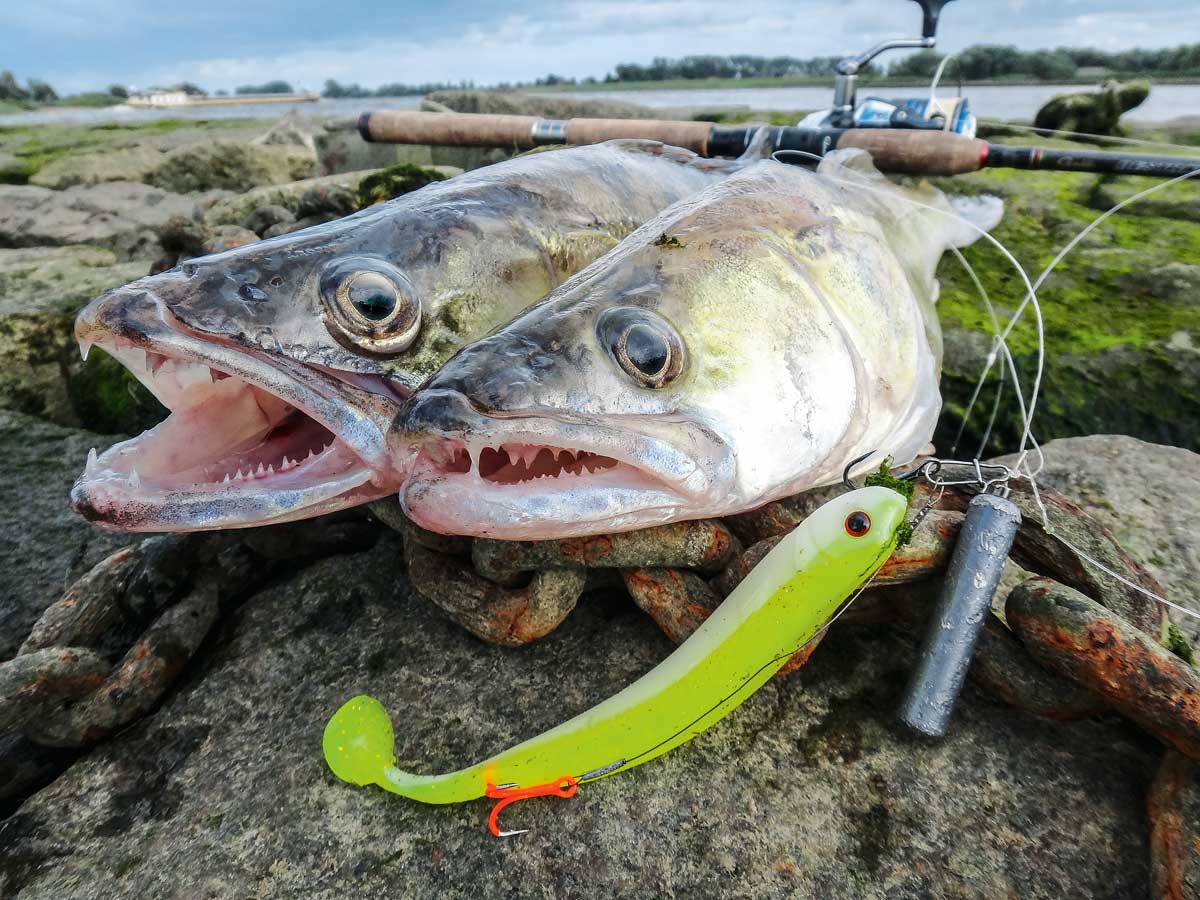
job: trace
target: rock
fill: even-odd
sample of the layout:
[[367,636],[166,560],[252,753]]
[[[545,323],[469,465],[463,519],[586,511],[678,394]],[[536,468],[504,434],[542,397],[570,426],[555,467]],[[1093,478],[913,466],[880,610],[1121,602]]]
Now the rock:
[[423,99],[423,107],[426,102],[457,112],[537,116],[562,119],[577,117],[608,118],[661,118],[661,111],[643,105],[608,99],[601,97],[583,99],[563,97],[553,93],[526,93],[483,90],[445,90],[429,93]]
[[173,216],[191,216],[195,207],[192,200],[148,185],[129,182],[109,182],[95,185],[78,185],[59,191],[32,185],[0,185],[0,248],[89,244],[110,249],[125,257],[149,257],[156,248],[157,242],[153,230],[162,226]]
[[286,224],[294,221],[296,217],[293,212],[284,207],[276,205],[261,206],[250,213],[242,223],[243,227],[261,236],[271,227],[281,224]]
[[[358,193],[350,189],[347,185],[336,183],[310,186],[301,196],[296,211],[297,218],[320,216],[342,217],[359,210]],[[363,185],[381,177],[385,173],[375,173],[364,178],[359,185],[359,193],[363,189]],[[434,175],[439,181],[442,176],[437,173],[432,173],[430,180],[434,180]]]
[[212,231],[205,246],[206,253],[218,253],[257,241],[259,237],[255,232],[239,226],[229,225],[216,226]]
[[0,444],[6,473],[0,484],[0,566],[4,574],[0,600],[0,660],[11,657],[45,607],[59,599],[72,582],[115,549],[133,542],[130,536],[100,531],[74,514],[69,508],[68,493],[92,446],[104,448],[113,442],[113,438],[50,424],[33,417],[0,410]]
[[27,182],[32,172],[32,166],[29,161],[6,152],[0,151],[0,184],[23,184]]
[[[533,829],[518,841],[496,842],[486,834],[487,801],[431,807],[335,781],[320,758],[320,736],[327,717],[348,697],[367,691],[384,702],[397,726],[398,765],[432,773],[464,764],[546,729],[617,691],[670,652],[668,641],[625,598],[588,594],[558,632],[518,652],[481,644],[414,599],[395,562],[401,551],[389,534],[370,552],[323,561],[257,594],[227,621],[156,714],[95,749],[8,819],[0,891],[27,899],[172,895],[181,885],[212,898],[303,894],[315,898],[397,895],[507,898],[524,893],[728,897],[785,895],[854,898],[945,896],[1122,898],[1145,895],[1150,879],[1144,797],[1160,755],[1154,745],[1113,720],[1055,723],[1027,716],[968,686],[947,739],[936,744],[911,740],[891,725],[911,663],[911,646],[886,627],[840,623],[799,673],[771,682],[728,719],[660,760],[582,788],[575,799],[519,803],[502,813],[502,826]],[[1126,465],[1137,466],[1151,498],[1194,488],[1194,456],[1178,460],[1170,449],[1101,437],[1046,446],[1050,474],[1078,464],[1081,451],[1117,482]],[[1160,513],[1154,504],[1131,503],[1124,525],[1129,536],[1159,529]]]
[[[1195,247],[1200,239],[1200,185],[1177,184],[1148,199],[1159,202],[1155,209],[1136,204],[1106,219],[1066,256],[1038,291],[1045,323],[1045,372],[1034,430],[1039,440],[1099,433],[1122,433],[1157,443],[1200,449],[1200,304],[1196,304]],[[936,181],[948,193],[998,193],[1006,200],[1004,218],[992,234],[1028,268],[1030,279],[1095,217],[1098,190],[1120,199],[1147,187],[1144,179],[1096,177],[1067,173],[1010,171],[1000,175],[980,173]],[[937,269],[942,286],[938,307],[947,344],[941,384],[945,411],[934,440],[939,452],[949,453],[988,351],[992,330],[982,300],[956,258],[946,254]],[[1014,312],[1026,288],[1011,263],[992,245],[982,239],[963,251],[1002,319]],[[1033,311],[1029,309],[1009,339],[1028,398],[1037,361]],[[998,419],[984,456],[1007,451],[1019,444],[1021,429],[1010,383],[1005,387]],[[974,455],[986,430],[997,387],[994,368],[968,423],[958,453]]]
[[135,146],[106,152],[66,156],[48,162],[29,179],[29,183],[55,189],[61,189],[78,184],[94,184],[111,181],[145,182],[156,169],[163,163],[164,155],[159,149],[147,146]]
[[327,190],[344,187],[354,192],[363,178],[371,173],[367,170],[317,178],[312,178],[281,185],[260,188],[216,202],[205,214],[206,225],[242,224],[254,210],[267,206],[279,206],[295,215],[299,212],[301,199],[312,189]]
[[242,192],[266,185],[285,184],[311,175],[315,167],[315,156],[305,149],[283,145],[249,144],[221,141],[183,146],[167,153],[161,164],[146,180],[153,185],[179,193],[217,189],[225,189]]
[[1034,118],[1034,127],[1055,130],[1070,131],[1098,135],[1121,134],[1119,119],[1122,114],[1140,105],[1150,93],[1150,83],[1143,80],[1121,83],[1109,80],[1105,82],[1097,92],[1081,92],[1058,95],[1052,98],[1039,109]]
[[445,176],[438,171],[409,164],[400,164],[369,175],[360,182],[355,207],[361,208],[389,200],[425,186],[431,182],[445,180]]
[[164,252],[151,266],[149,274],[157,274],[167,270],[188,259],[220,252],[257,241],[260,236],[253,231],[237,225],[208,225],[203,222],[183,217],[174,217],[157,233]]
[[64,376],[64,369],[75,365],[79,358],[73,337],[73,315],[95,295],[145,274],[147,263],[143,260],[121,263],[111,251],[87,246],[64,246],[0,250],[0,357],[7,362],[0,370],[0,408],[34,414],[58,423],[76,425],[82,422]]
[[316,152],[312,132],[308,129],[306,121],[297,111],[293,109],[280,118],[266,133],[254,139],[251,143],[266,145],[277,145],[304,148],[314,159]]
[[[1200,455],[1184,449],[1152,444],[1121,435],[1098,435],[1053,441],[1046,449],[1044,468],[1037,480],[1059,490],[1111,531],[1121,544],[1167,588],[1170,600],[1200,612],[1200,538],[1195,526],[1200,519]],[[1172,618],[1193,642],[1200,646],[1200,620],[1173,613]]]

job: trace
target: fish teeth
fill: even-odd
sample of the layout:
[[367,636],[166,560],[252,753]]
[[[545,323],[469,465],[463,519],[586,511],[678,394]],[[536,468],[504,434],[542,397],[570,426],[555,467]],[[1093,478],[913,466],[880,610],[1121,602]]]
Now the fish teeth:
[[127,483],[131,488],[138,489],[141,487],[141,480],[136,468],[132,469],[127,479]]
[[256,475],[260,476],[264,475],[266,470],[264,464],[260,462]]
[[223,484],[227,484],[230,483],[231,479],[230,474],[226,473],[222,482]]
[[[270,475],[274,474],[275,470],[273,465],[267,465],[267,474]],[[260,467],[260,474],[261,472],[261,465]]]
[[87,339],[79,341],[79,348],[82,360],[86,362],[91,347],[93,342]]
[[93,474],[98,467],[97,452],[94,447],[89,450],[85,467],[85,474]]

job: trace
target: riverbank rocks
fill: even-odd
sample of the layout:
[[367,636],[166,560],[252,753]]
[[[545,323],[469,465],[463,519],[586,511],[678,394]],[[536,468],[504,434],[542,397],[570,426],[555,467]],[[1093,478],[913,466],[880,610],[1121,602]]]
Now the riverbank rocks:
[[[1121,432],[1153,442],[1200,449],[1200,307],[1195,276],[1196,248],[1200,246],[1200,185],[1181,182],[1106,218],[1063,259],[1037,291],[1045,327],[1045,369],[1034,432],[1040,440],[1094,433]],[[1144,180],[1064,173],[997,170],[935,181],[948,194],[993,193],[1003,197],[1006,212],[992,236],[1009,249],[1033,281],[1056,254],[1113,202],[1148,186]],[[942,291],[937,305],[946,341],[941,383],[944,410],[934,442],[940,452],[949,454],[989,351],[993,330],[985,302],[957,259],[946,254],[937,268]],[[1020,306],[1027,287],[1012,263],[991,243],[981,239],[963,251],[1002,322]],[[1029,307],[1008,339],[1028,399],[1037,367],[1037,318]],[[955,452],[974,455],[986,433],[998,386],[998,366],[993,366]],[[985,456],[1017,447],[1022,429],[1010,382],[1006,384]],[[1070,148],[1069,142],[1045,142]]]
[[1123,134],[1119,121],[1121,115],[1140,105],[1150,93],[1149,81],[1139,80],[1123,83],[1109,80],[1105,82],[1098,91],[1057,95],[1042,106],[1035,115],[1034,124],[1036,128],[1077,132],[1096,135]]
[[366,170],[294,181],[288,184],[263,187],[218,201],[209,208],[203,216],[207,225],[244,225],[251,214],[262,208],[272,207],[284,210],[296,217],[300,214],[302,203],[307,195],[310,200],[321,192],[330,193],[344,190],[353,196],[361,180],[376,170]]
[[103,153],[62,157],[48,162],[29,179],[28,183],[58,190],[78,184],[95,184],[113,181],[146,182],[164,161],[164,154],[160,149],[149,146],[136,146]]
[[[800,671],[769,683],[725,721],[657,761],[581,788],[575,799],[521,802],[502,813],[501,827],[532,829],[518,840],[496,841],[485,831],[489,801],[431,807],[335,780],[320,757],[321,729],[338,705],[359,692],[379,697],[396,723],[398,766],[424,772],[444,772],[547,729],[619,690],[669,653],[672,646],[633,604],[612,594],[589,593],[558,632],[518,651],[481,644],[414,598],[397,566],[398,541],[387,533],[373,550],[318,563],[256,594],[222,624],[156,713],[91,751],[6,821],[0,893],[29,900],[173,895],[181,890],[213,898],[378,896],[504,898],[532,895],[817,896],[830,899],[946,896],[1113,899],[1144,895],[1151,880],[1145,797],[1162,751],[1115,719],[1056,724],[1023,714],[968,685],[946,740],[935,743],[912,740],[891,724],[913,660],[910,644],[885,627],[839,623]],[[1097,470],[1141,468],[1151,494],[1196,488],[1196,475],[1177,481],[1175,450],[1099,436],[1045,447],[1052,469],[1067,468],[1085,451]],[[1131,503],[1126,528],[1154,531],[1160,519],[1153,506]],[[28,480],[46,498],[61,496],[71,476],[66,465],[59,484]],[[1190,454],[1183,471],[1194,473],[1200,460]]]
[[153,231],[162,226],[174,215],[191,216],[195,206],[194,200],[152,186],[131,182],[108,182],[94,185],[76,185],[59,191],[33,185],[0,185],[0,248],[88,244],[109,249],[124,257],[148,256],[157,242]]
[[78,414],[65,373],[80,360],[73,337],[74,313],[96,295],[145,274],[146,260],[119,261],[113,252],[98,247],[75,246],[0,249],[0,357],[7,361],[0,369],[0,408],[34,414],[55,422],[76,426],[87,420]]
[[262,186],[289,183],[315,174],[315,155],[306,148],[277,144],[255,144],[215,141],[181,147],[167,153],[161,163],[146,179],[149,183],[176,193],[222,189],[243,192]]

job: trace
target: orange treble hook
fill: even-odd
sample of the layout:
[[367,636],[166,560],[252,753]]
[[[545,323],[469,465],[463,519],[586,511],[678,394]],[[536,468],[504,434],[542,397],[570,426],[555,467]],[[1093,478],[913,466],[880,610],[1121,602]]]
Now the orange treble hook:
[[575,778],[565,774],[554,781],[523,788],[514,784],[497,786],[489,783],[486,787],[485,796],[498,800],[490,813],[488,821],[489,830],[496,837],[506,837],[527,833],[528,829],[505,831],[499,829],[497,821],[500,810],[517,801],[542,796],[557,796],[565,799],[573,797],[577,793],[578,783]]

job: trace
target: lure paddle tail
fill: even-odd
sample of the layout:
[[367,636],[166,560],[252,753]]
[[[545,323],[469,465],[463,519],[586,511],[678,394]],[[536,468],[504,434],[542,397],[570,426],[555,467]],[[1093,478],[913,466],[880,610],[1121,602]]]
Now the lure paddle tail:
[[774,548],[701,626],[664,661],[616,695],[556,727],[473,766],[443,775],[422,776],[395,768],[392,724],[383,706],[371,697],[357,696],[340,708],[325,728],[323,747],[327,762],[339,778],[358,785],[372,784],[427,804],[459,802],[511,789],[562,783],[567,776],[580,784],[640,765],[691,739],[727,715],[760,687],[828,622],[844,603],[882,565],[897,544],[907,508],[906,498],[888,487],[874,486],[853,491],[823,505]]

